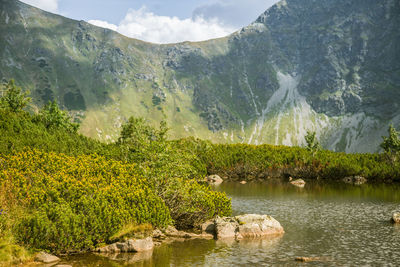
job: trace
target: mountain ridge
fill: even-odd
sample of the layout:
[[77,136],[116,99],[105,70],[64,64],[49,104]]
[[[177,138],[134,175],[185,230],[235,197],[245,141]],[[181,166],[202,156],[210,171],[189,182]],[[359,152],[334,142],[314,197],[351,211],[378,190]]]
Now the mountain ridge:
[[[337,151],[358,152],[377,151],[379,142],[389,123],[400,124],[398,104],[400,100],[400,54],[398,46],[400,34],[395,26],[400,24],[400,4],[395,1],[387,0],[377,3],[373,1],[317,1],[282,0],[258,17],[253,23],[226,37],[199,42],[157,45],[126,37],[115,32],[41,11],[19,2],[3,1],[0,20],[6,22],[0,28],[1,78],[12,78],[31,91],[36,105],[40,106],[49,100],[56,99],[82,123],[82,133],[104,140],[113,140],[117,136],[120,124],[131,115],[144,116],[154,123],[165,118],[172,127],[172,135],[177,138],[191,135],[220,142],[266,143],[292,145],[302,145],[306,130],[316,131],[324,147]],[[378,31],[385,24],[385,32]],[[27,76],[22,75],[22,65]]]

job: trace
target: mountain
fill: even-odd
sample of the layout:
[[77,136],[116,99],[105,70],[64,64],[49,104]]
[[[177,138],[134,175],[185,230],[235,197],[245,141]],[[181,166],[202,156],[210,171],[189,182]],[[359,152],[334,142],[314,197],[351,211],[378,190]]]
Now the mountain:
[[203,42],[185,42],[177,44],[157,45],[125,37],[115,32],[46,12],[14,0],[0,0],[0,78],[6,79],[15,78],[18,84],[32,93],[35,106],[39,107],[50,100],[56,100],[81,123],[81,133],[104,140],[113,140],[118,136],[120,124],[132,115],[145,117],[154,124],[165,118],[170,126],[172,136],[177,138],[191,135],[219,142],[242,142],[256,144],[265,143],[291,145],[302,145],[307,130],[316,131],[324,147],[335,151],[362,152],[376,152],[389,124],[400,126],[400,1],[393,0],[282,0],[264,13],[252,24],[227,37]]

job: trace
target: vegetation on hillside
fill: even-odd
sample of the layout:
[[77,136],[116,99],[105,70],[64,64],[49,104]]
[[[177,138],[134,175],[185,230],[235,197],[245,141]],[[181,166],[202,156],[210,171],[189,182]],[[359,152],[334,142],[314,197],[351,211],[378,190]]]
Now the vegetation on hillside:
[[[43,249],[56,253],[83,251],[108,242],[128,226],[133,227],[148,224],[161,229],[171,224],[181,228],[189,228],[217,215],[224,216],[230,215],[231,209],[230,199],[223,193],[214,191],[207,185],[201,182],[207,170],[191,152],[181,149],[172,142],[167,141],[167,126],[162,123],[159,129],[151,128],[144,119],[131,118],[123,126],[119,143],[105,144],[78,134],[77,127],[55,102],[51,102],[36,114],[25,112],[23,103],[28,103],[29,99],[19,90],[13,98],[18,105],[8,105],[9,100],[1,97],[0,118],[0,203],[2,211],[0,215],[0,241],[4,244],[0,249],[8,257],[0,257],[0,261],[12,261],[26,254],[24,248],[32,250]],[[13,251],[12,256],[4,251]],[[15,89],[13,83],[8,83],[11,87]],[[7,88],[5,95],[10,94]]]

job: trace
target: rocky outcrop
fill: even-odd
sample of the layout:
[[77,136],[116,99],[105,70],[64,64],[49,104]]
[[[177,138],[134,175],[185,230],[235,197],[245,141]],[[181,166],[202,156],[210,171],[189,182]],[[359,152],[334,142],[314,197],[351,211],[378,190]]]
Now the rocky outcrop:
[[34,257],[35,261],[45,263],[53,263],[61,260],[57,257],[53,255],[49,254],[45,252],[40,252]]
[[[248,214],[232,217],[222,217],[224,218],[217,217],[214,221],[214,234],[217,239],[233,238],[238,239],[246,238],[265,237],[269,236],[280,235],[284,233],[284,229],[279,222],[270,216],[266,215]],[[209,224],[206,229],[213,229]]]
[[391,223],[400,224],[400,213],[393,213],[391,221],[393,222]]
[[206,182],[213,185],[218,185],[222,183],[223,181],[223,180],[220,176],[216,175],[209,175],[211,176],[207,176],[205,179]]
[[[40,11],[16,0],[1,0],[0,25],[1,78],[18,77],[17,83],[32,91],[33,104],[38,107],[56,98],[60,105],[77,112],[85,112],[81,129],[82,133],[106,141],[117,138],[119,129],[114,125],[122,118],[129,117],[131,110],[119,106],[136,106],[136,116],[142,116],[151,122],[159,121],[161,111],[168,114],[168,125],[179,125],[170,132],[176,138],[193,135],[217,142],[265,143],[291,145],[301,145],[307,128],[316,128],[326,148],[338,151],[357,152],[377,152],[383,131],[390,123],[399,124],[400,81],[398,71],[400,67],[400,51],[397,45],[400,41],[398,32],[400,5],[397,0],[366,1],[330,0],[308,1],[301,0],[281,1],[269,9],[250,25],[224,38],[196,43],[186,42],[177,44],[157,45],[126,38],[116,32]],[[116,99],[110,96],[121,93],[136,96]],[[153,105],[148,105],[148,99],[152,99]],[[181,120],[191,117],[182,125]],[[40,38],[41,42],[30,42]],[[100,123],[98,117],[104,118]],[[103,133],[93,130],[97,128]]]
[[343,182],[348,183],[346,184],[361,185],[367,182],[367,179],[365,177],[359,176],[351,176],[343,178]]
[[153,238],[149,237],[145,239],[129,240],[128,240],[124,242],[119,242],[100,248],[99,248],[95,251],[102,253],[111,253],[132,252],[140,252],[152,250],[154,248],[154,244],[152,239]]

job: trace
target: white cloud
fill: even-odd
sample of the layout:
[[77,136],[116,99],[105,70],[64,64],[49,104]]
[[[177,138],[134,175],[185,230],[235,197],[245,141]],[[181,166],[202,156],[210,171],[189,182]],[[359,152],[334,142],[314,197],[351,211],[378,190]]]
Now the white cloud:
[[55,13],[58,11],[58,0],[22,0],[22,2],[36,7],[44,10],[47,11]]
[[118,30],[118,26],[107,22],[106,21],[98,20],[89,20],[88,22],[91,24],[104,28],[110,29],[116,31]]
[[118,26],[104,21],[94,20],[89,20],[89,23],[114,30],[126,36],[154,43],[173,43],[187,41],[199,41],[226,36],[235,31],[235,28],[223,24],[216,18],[205,19],[201,16],[196,16],[195,18],[181,19],[177,17],[159,16],[149,11],[144,7],[137,10],[130,9]]
[[215,2],[202,5],[196,8],[193,12],[193,17],[201,16],[207,19],[209,18],[218,17],[220,21],[226,24],[231,25],[238,27],[248,26],[247,25],[256,20],[257,17],[278,1],[279,0],[216,0]]

